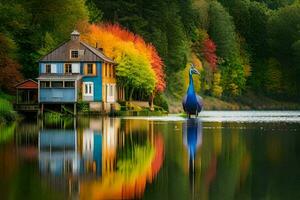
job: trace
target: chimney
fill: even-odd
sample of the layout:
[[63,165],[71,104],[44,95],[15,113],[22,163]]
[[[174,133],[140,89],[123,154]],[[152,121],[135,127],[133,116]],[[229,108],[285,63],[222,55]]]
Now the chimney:
[[102,49],[101,46],[98,46],[98,42],[96,42],[96,46],[95,46],[97,50],[102,51],[103,51],[103,47]]
[[74,30],[71,34],[71,40],[75,41],[79,41],[80,37],[80,33],[76,30]]

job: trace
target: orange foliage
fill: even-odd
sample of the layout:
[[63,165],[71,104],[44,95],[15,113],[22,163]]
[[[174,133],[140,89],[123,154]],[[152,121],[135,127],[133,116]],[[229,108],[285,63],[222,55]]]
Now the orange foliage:
[[125,29],[118,25],[114,24],[109,24],[89,25],[85,24],[80,26],[89,31],[87,32],[89,33],[83,34],[82,38],[89,43],[96,45],[96,44],[100,45],[106,55],[115,59],[120,55],[126,54],[126,52],[122,52],[124,48],[117,48],[126,45],[126,47],[135,49],[131,51],[142,56],[146,58],[155,74],[156,79],[156,83],[155,88],[156,92],[163,92],[166,86],[164,70],[164,65],[162,60],[158,54],[155,48],[152,44],[146,43],[143,38]]

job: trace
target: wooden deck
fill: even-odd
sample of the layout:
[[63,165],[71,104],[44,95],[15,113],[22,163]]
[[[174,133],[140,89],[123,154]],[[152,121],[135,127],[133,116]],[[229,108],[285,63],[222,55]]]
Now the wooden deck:
[[14,104],[14,108],[16,111],[23,112],[38,112],[39,110],[40,109],[38,104],[37,103],[35,104]]

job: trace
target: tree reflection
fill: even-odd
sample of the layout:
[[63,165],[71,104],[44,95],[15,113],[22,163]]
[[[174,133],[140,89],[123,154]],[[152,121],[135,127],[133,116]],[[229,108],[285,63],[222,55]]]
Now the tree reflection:
[[[109,119],[110,121],[106,122],[103,134],[103,142],[102,146],[103,154],[103,174],[102,179],[90,181],[82,181],[80,189],[80,198],[101,199],[123,199],[142,198],[147,182],[151,182],[152,180],[159,170],[163,161],[163,138],[156,133],[154,137],[154,131],[151,127],[151,122],[143,121],[136,123],[136,121],[128,120],[119,127],[114,124],[110,124],[111,122],[115,123],[118,119]],[[110,125],[114,125],[111,128]]]

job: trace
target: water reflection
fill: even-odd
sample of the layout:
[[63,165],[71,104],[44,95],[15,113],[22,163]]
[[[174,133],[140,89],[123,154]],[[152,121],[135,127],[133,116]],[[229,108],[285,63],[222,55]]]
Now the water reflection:
[[38,155],[40,175],[53,187],[60,187],[56,189],[63,189],[68,196],[73,198],[77,196],[83,199],[115,199],[142,198],[147,182],[150,183],[156,175],[162,165],[163,159],[163,138],[158,134],[154,134],[154,129],[153,124],[147,122],[128,120],[121,124],[121,119],[111,118],[104,118],[102,119],[85,119],[80,122],[80,126],[78,129],[75,121],[73,126],[67,126],[63,123],[59,123],[59,127],[52,124],[44,123],[38,135]]
[[183,142],[185,146],[187,149],[189,160],[189,175],[191,190],[193,197],[195,193],[195,177],[196,179],[195,172],[195,162],[196,154],[198,149],[202,144],[202,125],[200,119],[189,119],[184,123],[183,128]]
[[25,196],[29,199],[166,199],[278,199],[299,199],[300,155],[299,124],[271,123],[249,123],[205,122],[199,120],[177,121],[156,121],[144,119],[92,118],[73,119],[15,124],[0,129],[4,136],[0,144],[0,189],[1,199],[21,199]]

